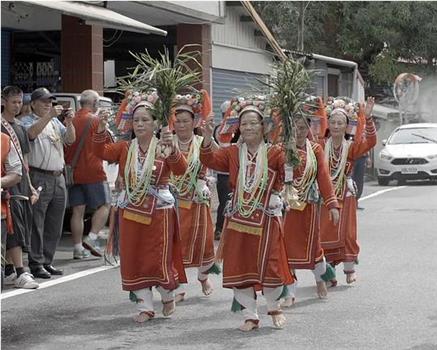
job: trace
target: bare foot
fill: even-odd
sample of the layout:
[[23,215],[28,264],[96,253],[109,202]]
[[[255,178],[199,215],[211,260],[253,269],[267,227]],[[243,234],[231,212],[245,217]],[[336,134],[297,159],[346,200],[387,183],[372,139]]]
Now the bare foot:
[[133,317],[134,321],[138,323],[143,323],[147,321],[152,319],[154,315],[154,313],[152,312],[143,311]]
[[295,303],[295,297],[293,297],[289,296],[288,298],[287,296],[281,305],[281,307],[290,307],[294,305]]
[[175,310],[175,302],[176,301],[172,300],[167,302],[161,302],[163,303],[163,307],[162,312],[164,316],[169,316],[173,314]]
[[257,322],[253,320],[246,320],[243,325],[240,326],[239,329],[244,332],[248,332],[254,329],[258,329],[259,327],[258,322]]
[[185,297],[185,292],[178,294],[175,296],[175,303],[178,303],[184,301]]
[[202,286],[202,292],[203,292],[205,296],[207,296],[211,295],[212,291],[213,291],[213,287],[211,282],[210,282],[208,278],[204,279],[206,280],[201,281],[199,280]]
[[326,283],[323,281],[321,281],[316,283],[317,285],[317,294],[320,299],[324,299],[327,298],[327,294],[328,294]]
[[355,272],[350,272],[352,273],[347,273],[346,276],[346,281],[348,284],[352,284],[352,283],[356,282],[357,277]]
[[279,311],[274,314],[271,314],[272,319],[274,327],[278,329],[282,329],[285,325],[286,321],[286,319],[284,315],[281,311]]

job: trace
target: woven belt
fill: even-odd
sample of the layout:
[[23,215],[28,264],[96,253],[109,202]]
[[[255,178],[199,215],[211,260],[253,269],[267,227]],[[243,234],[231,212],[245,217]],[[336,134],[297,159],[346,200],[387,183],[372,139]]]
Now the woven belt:
[[55,171],[42,169],[33,167],[29,167],[31,172],[32,171],[33,171],[49,175],[57,177],[62,175],[63,173],[63,171]]

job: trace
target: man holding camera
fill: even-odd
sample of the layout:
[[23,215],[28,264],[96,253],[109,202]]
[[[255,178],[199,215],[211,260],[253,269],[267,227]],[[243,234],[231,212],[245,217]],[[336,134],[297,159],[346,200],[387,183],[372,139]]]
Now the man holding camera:
[[67,195],[65,181],[63,173],[64,169],[64,144],[69,145],[75,141],[76,137],[75,130],[72,120],[74,116],[72,110],[65,113],[64,125],[57,117],[63,112],[63,107],[59,105],[53,106],[55,98],[47,88],[38,88],[32,92],[31,101],[32,115],[22,118],[22,122],[27,130],[30,141],[31,150],[28,161],[32,183],[35,188],[42,187],[39,199],[33,207],[33,227],[31,237],[31,249],[29,255],[29,267],[34,277],[47,279],[54,275],[62,275],[63,271],[55,268],[52,264],[55,252],[62,233],[63,220],[66,206]]
[[[65,153],[66,164],[70,168],[73,178],[73,183],[69,188],[69,204],[72,208],[72,213],[70,224],[74,246],[73,259],[82,259],[89,256],[88,249],[93,255],[102,257],[104,248],[101,232],[108,218],[110,202],[110,191],[103,165],[103,161],[94,155],[93,148],[92,136],[98,126],[99,119],[96,114],[110,114],[107,110],[99,109],[99,94],[93,90],[84,90],[80,97],[80,104],[81,108],[77,111],[73,122],[78,136],[75,142],[66,148]],[[84,230],[84,217],[86,208],[94,210],[91,222],[91,229],[87,237],[82,241]],[[107,142],[112,142],[111,135],[107,133]]]

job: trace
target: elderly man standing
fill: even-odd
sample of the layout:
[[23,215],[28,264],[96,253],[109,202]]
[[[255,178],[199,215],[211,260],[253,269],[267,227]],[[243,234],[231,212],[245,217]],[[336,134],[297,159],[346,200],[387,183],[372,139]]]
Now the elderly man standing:
[[[80,102],[81,108],[77,112],[73,122],[78,137],[72,145],[66,147],[65,154],[66,164],[72,166],[73,170],[74,185],[69,188],[69,204],[72,208],[72,214],[70,223],[74,246],[73,255],[73,259],[81,259],[89,256],[89,252],[84,247],[90,250],[93,255],[98,256],[102,256],[103,248],[98,238],[100,233],[107,221],[109,212],[109,206],[111,199],[105,171],[103,167],[103,161],[95,156],[93,152],[93,135],[97,129],[99,121],[97,114],[99,106],[99,94],[93,90],[86,90],[81,93]],[[92,217],[92,226],[87,238],[82,241],[84,228],[84,215],[87,207],[95,211]],[[106,137],[106,142],[112,142],[111,136],[107,132]],[[107,111],[101,110],[98,114],[107,113]]]
[[62,275],[63,271],[55,268],[52,264],[57,245],[62,233],[63,220],[66,206],[66,187],[63,173],[64,167],[64,157],[63,144],[71,145],[75,140],[75,129],[72,122],[73,112],[68,112],[65,116],[65,126],[56,118],[62,113],[62,106],[51,106],[55,97],[45,88],[39,88],[33,91],[31,98],[32,115],[22,118],[23,123],[27,130],[31,145],[31,152],[29,156],[29,166],[32,183],[36,189],[41,186],[42,190],[39,200],[33,207],[33,228],[31,236],[31,248],[29,256],[29,265],[31,272],[35,277],[48,279],[53,275]]

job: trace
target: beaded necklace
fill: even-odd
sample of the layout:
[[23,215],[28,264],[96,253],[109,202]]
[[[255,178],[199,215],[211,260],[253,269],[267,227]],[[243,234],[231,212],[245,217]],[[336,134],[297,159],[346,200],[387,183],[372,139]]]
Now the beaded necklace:
[[331,177],[335,189],[335,193],[337,197],[341,197],[344,186],[346,179],[345,172],[347,160],[349,149],[351,142],[343,140],[340,148],[339,154],[337,156],[333,143],[331,136],[327,141],[325,147],[325,158],[329,165]]
[[[242,144],[239,149],[239,162],[240,160],[239,174],[237,184],[237,210],[242,217],[247,218],[251,216],[254,211],[258,208],[266,189],[268,180],[268,167],[267,146],[265,142],[262,142],[259,146],[257,151],[250,161],[246,143]],[[253,170],[253,158],[255,158],[255,166]],[[245,194],[248,195],[245,199]]]
[[158,142],[157,138],[154,135],[151,140],[148,148],[146,157],[140,157],[140,148],[138,144],[138,140],[134,139],[131,143],[129,148],[124,172],[124,176],[126,187],[127,200],[134,206],[138,206],[142,204],[145,198],[150,186],[155,158],[156,147]]
[[[184,196],[191,192],[196,187],[198,174],[201,168],[201,163],[199,158],[200,152],[200,147],[203,139],[204,138],[194,134],[187,158],[188,167],[183,176],[177,176],[171,175],[171,182],[176,186],[179,196]],[[185,143],[181,143],[179,139],[178,141],[181,145]]]
[[293,182],[293,186],[298,192],[298,196],[300,201],[307,201],[310,190],[312,184],[315,180],[317,175],[317,159],[311,145],[311,143],[307,138],[306,143],[306,159],[304,171],[300,177],[294,178]]

